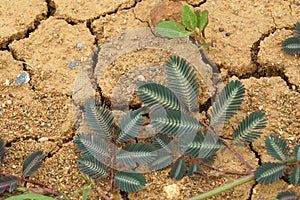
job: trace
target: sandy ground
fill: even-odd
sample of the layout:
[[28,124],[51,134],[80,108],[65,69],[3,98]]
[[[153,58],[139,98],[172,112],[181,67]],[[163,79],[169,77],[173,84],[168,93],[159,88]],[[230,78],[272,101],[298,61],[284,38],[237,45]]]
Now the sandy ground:
[[[0,0],[0,137],[4,139],[7,147],[7,154],[0,168],[7,173],[20,174],[22,160],[31,153],[37,150],[43,150],[46,156],[44,165],[32,178],[52,186],[56,185],[68,194],[76,190],[86,184],[76,167],[77,154],[73,142],[77,129],[72,102],[73,92],[78,75],[95,48],[112,36],[130,30],[152,26],[164,19],[179,20],[181,3],[141,0],[116,0],[112,1],[100,0],[46,0],[36,0],[16,1]],[[261,138],[253,143],[253,149],[237,148],[252,165],[273,160],[265,154],[264,139],[267,135],[276,134],[283,136],[291,147],[300,142],[300,57],[285,54],[281,49],[281,41],[292,36],[295,23],[300,20],[300,3],[293,0],[245,0],[223,1],[219,0],[195,1],[187,1],[196,8],[207,9],[209,13],[209,24],[206,31],[208,41],[213,44],[205,52],[217,66],[221,73],[224,82],[234,79],[239,79],[245,84],[246,90],[245,100],[239,113],[223,129],[224,137],[229,137],[245,115],[255,110],[265,112],[268,119],[268,124]],[[148,183],[145,189],[137,193],[129,194],[128,199],[186,199],[235,180],[240,177],[231,175],[220,176],[208,182],[204,180],[192,180],[186,177],[178,181],[169,178],[170,168],[160,171],[146,174]],[[142,50],[122,55],[110,64],[104,75],[96,69],[94,74],[105,98],[110,102],[111,92],[118,79],[135,66],[149,62],[158,64],[163,62],[169,54],[159,51]],[[296,188],[282,180],[268,186],[262,185],[252,182],[215,197],[214,199],[239,199],[244,200],[270,199],[288,188],[300,192],[300,187]],[[218,158],[214,165],[228,169],[247,170],[229,151],[224,151]],[[14,82],[16,78],[23,70],[29,73],[30,81],[19,87]],[[108,180],[103,180],[96,183],[108,192]],[[92,190],[90,199],[98,199],[99,195],[96,190]],[[69,68],[71,60],[77,62],[79,66]],[[199,102],[204,105],[208,98],[205,94]],[[117,190],[116,197],[122,199]],[[109,59],[101,57],[105,62]],[[158,54],[163,56],[158,58]]]

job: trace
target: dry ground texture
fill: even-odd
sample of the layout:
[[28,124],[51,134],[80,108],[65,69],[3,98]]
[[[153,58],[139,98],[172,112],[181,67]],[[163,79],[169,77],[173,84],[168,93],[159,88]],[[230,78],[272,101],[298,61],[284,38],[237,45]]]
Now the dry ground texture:
[[[68,194],[76,190],[86,184],[76,167],[77,154],[73,142],[76,131],[72,101],[72,93],[77,75],[85,58],[90,56],[94,48],[111,36],[130,29],[152,26],[164,19],[179,20],[181,4],[156,0],[25,0],[0,0],[0,137],[4,139],[7,147],[7,154],[0,168],[7,173],[20,174],[22,160],[31,153],[38,150],[43,150],[46,156],[44,165],[32,178],[52,186],[56,185]],[[300,58],[285,54],[281,49],[281,41],[293,35],[294,24],[300,20],[300,3],[295,0],[208,0],[204,1],[190,0],[186,1],[196,8],[207,9],[209,13],[209,24],[206,31],[207,39],[213,44],[206,52],[219,69],[224,80],[239,79],[245,84],[246,90],[245,100],[239,113],[224,129],[224,134],[229,136],[243,116],[252,111],[259,110],[267,114],[268,124],[261,138],[253,144],[251,149],[238,149],[252,165],[272,160],[265,154],[264,139],[267,135],[276,134],[286,138],[291,147],[300,140]],[[194,181],[186,177],[179,181],[169,179],[170,167],[164,170],[147,174],[148,186],[138,193],[129,194],[128,199],[186,199],[237,179],[239,176],[225,175],[209,181]],[[282,180],[269,187],[252,182],[220,195],[213,199],[234,199],[247,200],[270,199],[280,191],[291,189],[300,193],[300,187],[295,187]],[[113,78],[122,76],[131,64],[147,59],[152,61],[158,59],[148,51],[141,51],[139,56],[124,57],[117,60],[102,80],[104,93],[109,93],[115,82]],[[228,169],[241,170],[245,167],[226,150],[217,160],[214,165]],[[31,80],[19,87],[13,82],[24,69],[29,73]],[[106,191],[109,187],[106,180],[97,183]],[[95,189],[91,194],[90,199],[99,199],[99,195]],[[80,65],[71,69],[68,65],[72,61],[77,61]],[[24,64],[20,61],[28,62],[31,66]],[[117,199],[123,198],[116,193]]]

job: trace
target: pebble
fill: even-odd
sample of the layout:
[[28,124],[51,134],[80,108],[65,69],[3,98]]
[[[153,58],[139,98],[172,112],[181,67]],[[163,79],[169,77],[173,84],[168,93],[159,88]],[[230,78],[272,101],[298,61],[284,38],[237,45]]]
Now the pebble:
[[25,83],[29,82],[30,78],[28,73],[25,71],[24,71],[20,74],[19,74],[14,82],[16,84],[19,86],[20,86],[24,83]]
[[224,30],[224,28],[220,27],[219,28],[219,32],[223,32]]
[[232,34],[229,32],[228,32],[224,35],[228,37]]
[[79,66],[79,62],[77,61],[70,61],[69,65],[69,69],[70,67],[71,69],[77,66]]
[[11,105],[12,103],[12,101],[10,100],[8,100],[6,101],[7,105]]
[[46,137],[42,137],[38,139],[38,142],[44,142],[48,141],[48,138]]
[[82,50],[83,46],[82,43],[77,43],[77,46],[78,50]]

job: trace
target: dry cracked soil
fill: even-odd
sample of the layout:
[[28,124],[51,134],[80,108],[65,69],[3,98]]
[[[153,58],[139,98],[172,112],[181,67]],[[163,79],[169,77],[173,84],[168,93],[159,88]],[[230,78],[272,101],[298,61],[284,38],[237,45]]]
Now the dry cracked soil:
[[[76,79],[81,69],[96,48],[112,36],[131,30],[153,26],[163,20],[171,20],[180,21],[181,2],[150,0],[28,0],[24,1],[14,0],[0,0],[0,136],[6,143],[7,151],[4,161],[0,164],[2,172],[20,175],[23,159],[34,151],[42,150],[46,156],[44,166],[31,178],[52,186],[57,186],[68,195],[86,184],[76,167],[78,155],[73,140],[77,131],[76,120],[74,116],[73,95]],[[300,2],[295,0],[233,0],[229,1],[217,0],[187,0],[196,9],[207,9],[209,13],[209,24],[206,30],[207,41],[212,45],[206,50],[206,54],[219,70],[224,83],[238,79],[245,85],[246,91],[245,99],[237,115],[223,127],[223,138],[229,138],[241,119],[252,111],[261,111],[267,114],[268,123],[260,139],[254,142],[250,148],[236,148],[253,166],[272,160],[266,153],[264,142],[265,137],[271,134],[276,134],[285,138],[291,148],[300,141],[300,57],[285,54],[281,49],[281,42],[292,35],[296,22],[300,20]],[[241,177],[236,175],[221,175],[209,180],[201,179],[193,180],[187,177],[179,181],[169,178],[170,167],[160,171],[146,173],[147,183],[145,190],[125,196],[116,190],[116,199],[185,199],[233,181]],[[109,100],[112,89],[120,77],[139,64],[148,62],[160,64],[169,54],[158,50],[141,49],[137,52],[130,52],[118,58],[103,72],[95,72],[101,94]],[[277,192],[291,189],[300,193],[300,187],[295,187],[283,179],[271,185],[263,185],[251,182],[219,195],[211,199],[219,199],[266,200],[276,196]],[[241,171],[247,168],[227,150],[219,154],[214,166]],[[22,71],[26,71],[30,77],[30,81],[19,86],[13,83]],[[109,190],[109,178],[96,183],[105,191]],[[202,113],[205,117],[207,110],[207,97],[199,101],[203,108]],[[101,199],[98,190],[92,190],[89,199]],[[6,193],[0,199],[11,195]],[[155,77],[161,75],[157,70]],[[70,68],[74,63],[79,65]],[[73,199],[80,199],[79,195]]]

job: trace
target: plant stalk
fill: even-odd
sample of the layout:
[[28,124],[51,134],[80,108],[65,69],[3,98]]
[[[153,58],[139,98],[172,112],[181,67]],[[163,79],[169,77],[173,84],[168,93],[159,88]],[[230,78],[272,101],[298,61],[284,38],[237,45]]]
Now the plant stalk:
[[221,193],[229,190],[246,183],[251,181],[254,180],[254,174],[251,174],[251,175],[244,177],[233,182],[217,188],[206,193],[187,199],[190,200],[203,200],[212,197]]

